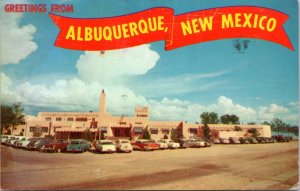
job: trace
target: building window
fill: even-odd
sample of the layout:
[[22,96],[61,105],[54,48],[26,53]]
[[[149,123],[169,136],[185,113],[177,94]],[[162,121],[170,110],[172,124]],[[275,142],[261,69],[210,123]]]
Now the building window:
[[51,121],[51,117],[46,117],[45,120],[47,121]]
[[192,134],[197,134],[198,130],[197,128],[189,128],[189,132]]
[[137,117],[147,117],[147,115],[145,114],[137,114]]
[[156,128],[150,128],[150,133],[153,134],[158,134],[158,129]]
[[62,121],[62,118],[61,117],[57,117],[56,120],[57,121]]
[[76,118],[76,121],[87,121],[87,118]]
[[169,134],[170,130],[168,129],[162,129],[162,134]]
[[48,132],[48,127],[41,127],[41,131],[44,132]]
[[32,132],[34,132],[36,129],[36,127],[29,127],[29,131]]
[[141,127],[135,127],[133,131],[135,135],[136,134],[142,134],[143,132],[143,128]]
[[73,118],[67,118],[67,121],[73,121]]

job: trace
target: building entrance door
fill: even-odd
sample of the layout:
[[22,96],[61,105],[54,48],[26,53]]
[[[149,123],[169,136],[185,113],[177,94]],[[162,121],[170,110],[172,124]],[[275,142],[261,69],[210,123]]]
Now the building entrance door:
[[112,130],[114,137],[131,137],[131,129],[130,127],[126,128],[122,127],[112,127]]

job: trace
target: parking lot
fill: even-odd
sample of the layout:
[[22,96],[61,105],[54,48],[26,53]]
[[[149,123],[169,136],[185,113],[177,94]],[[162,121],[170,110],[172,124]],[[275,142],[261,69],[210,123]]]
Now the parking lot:
[[214,145],[208,148],[194,148],[170,150],[148,151],[135,151],[131,153],[97,154],[89,152],[75,154],[73,153],[42,153],[16,149],[1,145],[1,188],[4,189],[257,189],[288,189],[294,186],[298,181],[298,141],[285,143],[240,145]]

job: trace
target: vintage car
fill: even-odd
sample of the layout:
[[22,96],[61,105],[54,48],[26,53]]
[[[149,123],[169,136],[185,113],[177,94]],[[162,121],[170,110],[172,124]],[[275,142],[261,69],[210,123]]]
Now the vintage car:
[[259,143],[267,143],[266,139],[263,137],[258,137],[256,138],[258,142]]
[[30,142],[31,143],[32,141],[36,141],[40,139],[39,138],[35,138],[31,137],[33,138],[28,137],[27,138],[26,137],[24,141],[24,139],[20,141],[19,148],[23,149],[27,149],[27,148]]
[[198,138],[198,140],[202,142],[203,140],[205,144],[205,147],[210,147],[211,145],[211,141],[209,139],[205,138]]
[[246,139],[248,138],[239,137],[238,140],[239,140],[241,144],[249,144],[250,142]]
[[123,139],[120,139],[116,140],[116,148],[118,152],[132,152],[133,148],[129,140]]
[[35,150],[35,143],[40,140],[44,138],[32,138],[34,139],[30,139],[28,144],[27,145],[25,149],[30,150]]
[[134,150],[142,150],[146,151],[153,150],[158,150],[159,148],[159,144],[151,142],[151,141],[144,139],[140,139],[136,141],[132,143],[131,143],[133,147]]
[[220,142],[219,138],[213,138],[212,140],[213,144],[220,144]]
[[250,142],[249,143],[253,144],[257,144],[258,143],[257,139],[253,137],[250,137],[246,139]]
[[87,141],[83,139],[75,139],[71,140],[67,147],[67,152],[84,152],[90,149],[91,145],[90,142]]
[[116,147],[112,141],[110,140],[96,140],[93,142],[93,146],[95,147],[96,152],[105,153],[111,153],[116,152]]
[[187,140],[188,139],[182,138],[181,139],[177,139],[173,140],[177,143],[179,143],[180,147],[178,147],[184,149],[187,148],[187,142],[186,144]]
[[240,141],[235,137],[229,137],[229,140],[231,144],[240,144]]
[[40,150],[42,152],[65,152],[69,143],[67,140],[52,140],[52,141],[48,143],[43,145]]
[[23,138],[25,137],[22,136],[14,136],[12,137],[8,140],[7,145],[14,147],[17,146],[14,144],[18,143],[16,142]]
[[157,140],[152,140],[151,142],[159,144],[159,149],[168,149],[168,147],[167,142],[166,144],[164,140],[156,139]]
[[175,142],[172,140],[167,139],[163,139],[162,141],[167,144],[168,148],[173,149],[175,149],[180,148],[180,144]]
[[28,150],[32,150],[39,151],[42,147],[42,146],[51,142],[53,140],[51,139],[41,138],[39,139],[35,142],[32,144],[28,145]]
[[2,135],[1,138],[1,144],[6,144],[6,140],[7,140],[12,136],[10,135]]
[[228,138],[220,138],[220,143],[223,144],[230,144],[230,142]]
[[196,148],[205,147],[205,142],[204,140],[200,140],[193,138],[189,138],[191,139],[187,139],[186,142],[186,147],[192,148]]

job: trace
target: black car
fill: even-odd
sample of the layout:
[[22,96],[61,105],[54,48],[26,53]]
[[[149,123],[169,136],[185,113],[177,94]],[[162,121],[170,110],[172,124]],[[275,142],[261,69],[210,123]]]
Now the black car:
[[259,143],[267,143],[267,141],[262,137],[258,137],[256,138],[258,142]]
[[246,139],[250,142],[249,143],[253,144],[257,144],[258,142],[256,138],[250,137]]
[[50,143],[52,140],[53,139],[49,139],[41,138],[40,139],[33,141],[28,144],[28,150],[40,150],[41,147],[46,144]]
[[249,140],[245,139],[247,138],[245,138],[241,137],[237,139],[239,140],[241,144],[249,144],[250,143]]

